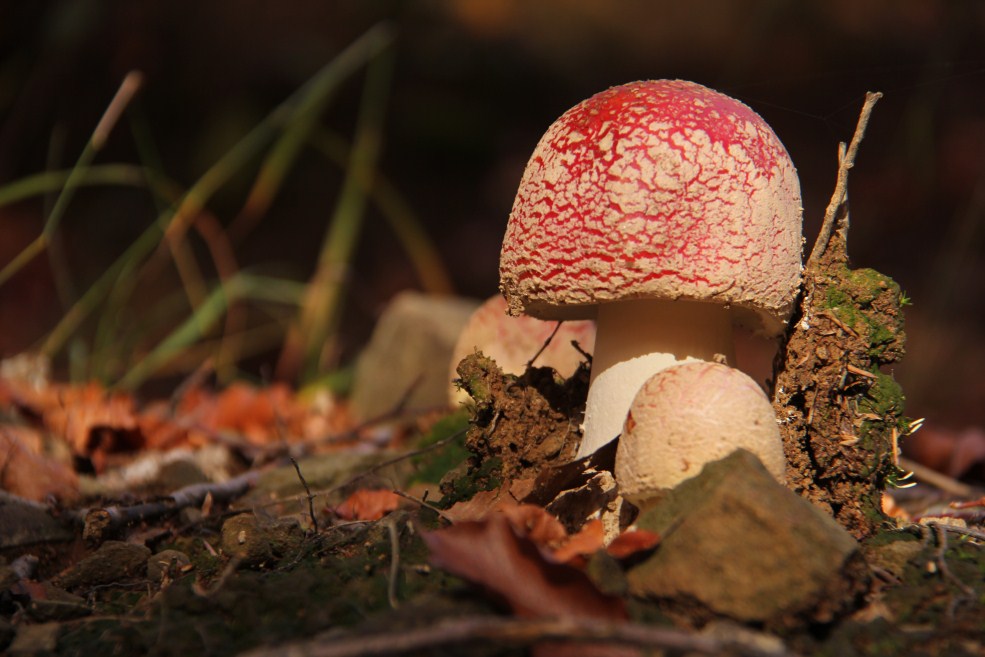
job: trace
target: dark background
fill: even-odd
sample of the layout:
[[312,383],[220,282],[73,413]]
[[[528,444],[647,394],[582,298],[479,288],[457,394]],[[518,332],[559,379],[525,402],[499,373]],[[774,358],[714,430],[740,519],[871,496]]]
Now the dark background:
[[[850,181],[852,262],[893,275],[914,302],[908,313],[909,354],[894,371],[909,396],[909,413],[955,429],[985,425],[983,322],[985,318],[985,3],[967,1],[887,0],[750,1],[456,0],[430,2],[195,0],[145,2],[134,0],[7,1],[0,6],[0,185],[47,168],[71,166],[127,70],[138,68],[146,74],[145,88],[127,114],[152,135],[167,175],[188,186],[239,137],[355,38],[381,20],[395,28],[394,69],[381,169],[405,196],[435,241],[460,293],[484,298],[496,291],[499,244],[523,165],[543,130],[568,107],[608,86],[645,78],[684,78],[706,84],[746,102],[769,122],[789,150],[801,176],[808,250],[834,185],[837,141],[849,139],[866,90],[883,91]],[[238,252],[240,265],[262,264],[302,281],[309,278],[341,179],[341,172],[306,154],[295,168],[276,204]],[[64,220],[61,243],[78,293],[156,216],[145,192],[89,190],[79,194]],[[407,259],[380,218],[370,210],[346,305],[343,360],[356,352],[385,301],[400,289],[419,286]],[[0,290],[0,352],[5,356],[30,347],[63,313],[44,256]],[[0,264],[9,260],[41,229],[45,207],[40,201],[0,209]],[[323,123],[351,136],[362,80],[357,74],[326,113]],[[251,181],[246,177],[228,186],[209,207],[222,221],[232,218]],[[98,161],[136,161],[131,128],[122,123]]]

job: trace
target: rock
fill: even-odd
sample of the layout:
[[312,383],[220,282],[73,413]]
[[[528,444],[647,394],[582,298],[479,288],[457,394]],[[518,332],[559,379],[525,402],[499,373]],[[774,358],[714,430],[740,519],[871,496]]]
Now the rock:
[[16,633],[5,654],[12,656],[25,655],[54,654],[58,646],[58,640],[62,625],[56,622],[33,624],[22,624],[17,628]]
[[868,584],[868,574],[855,539],[827,514],[776,482],[753,454],[740,449],[726,458],[708,464],[697,477],[684,482],[639,517],[638,527],[657,532],[664,538],[654,554],[627,574],[630,592],[664,601],[669,610],[692,611],[707,619],[722,615],[739,621],[784,626],[804,620],[824,622],[834,619]]
[[153,584],[161,583],[166,574],[171,580],[180,575],[183,569],[190,564],[190,559],[187,554],[177,550],[167,549],[159,552],[151,556],[147,561],[147,577]]
[[444,408],[448,403],[448,365],[459,333],[479,303],[475,300],[452,297],[432,296],[409,291],[398,294],[385,309],[374,330],[369,344],[357,360],[351,403],[353,411],[359,419],[364,420],[392,411],[408,395],[404,404],[407,408]]
[[69,541],[75,539],[75,534],[70,527],[53,517],[46,506],[0,491],[0,525],[3,529],[0,533],[0,549],[15,548],[41,543]]
[[303,540],[303,534],[296,520],[287,518],[266,522],[249,513],[244,513],[230,518],[223,523],[221,534],[221,546],[223,553],[233,558],[240,559],[245,565],[252,566],[275,560],[298,548]]
[[56,586],[67,589],[97,586],[116,582],[145,574],[146,562],[152,551],[144,546],[118,541],[106,541],[96,551],[55,578],[52,583]]

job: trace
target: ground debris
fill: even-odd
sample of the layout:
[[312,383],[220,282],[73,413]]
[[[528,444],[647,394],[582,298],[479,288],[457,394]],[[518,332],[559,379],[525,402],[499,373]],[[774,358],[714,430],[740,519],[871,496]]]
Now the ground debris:
[[[473,398],[474,403],[466,445],[471,455],[468,461],[468,476],[483,480],[477,482],[477,490],[496,487],[499,482],[535,477],[545,468],[573,460],[581,435],[579,429],[588,387],[589,375],[588,365],[584,364],[568,379],[563,379],[551,368],[529,367],[521,377],[504,373],[492,359],[476,352],[464,359],[457,369],[463,389]],[[443,483],[442,492],[447,495],[456,487],[449,479]]]
[[773,403],[783,436],[789,486],[830,513],[859,540],[871,535],[885,519],[880,507],[883,492],[898,476],[898,439],[908,431],[909,424],[903,417],[903,394],[898,384],[879,368],[899,360],[904,352],[903,295],[895,281],[871,269],[849,269],[847,251],[848,215],[847,178],[872,107],[879,95],[869,94],[850,146],[840,145],[838,181],[817,242],[805,269],[801,304],[791,320],[791,328],[778,361]]

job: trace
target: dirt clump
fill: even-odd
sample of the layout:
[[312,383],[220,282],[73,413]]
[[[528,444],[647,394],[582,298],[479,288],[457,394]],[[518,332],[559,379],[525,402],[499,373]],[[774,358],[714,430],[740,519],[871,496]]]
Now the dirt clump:
[[881,511],[881,495],[900,473],[896,465],[899,438],[908,432],[909,423],[903,416],[904,397],[898,383],[880,368],[899,360],[904,353],[903,296],[895,281],[871,269],[848,268],[844,233],[837,233],[822,257],[805,271],[804,296],[781,357],[784,364],[775,381],[774,405],[784,440],[788,483],[794,490],[825,509],[859,540],[873,534],[885,519]]
[[[489,489],[500,482],[535,477],[548,467],[573,460],[581,438],[580,427],[589,381],[589,366],[584,362],[569,379],[565,379],[548,367],[530,367],[520,376],[505,374],[495,361],[476,351],[460,363],[457,369],[462,387],[474,400],[466,442],[470,454],[466,466],[466,476],[474,480],[479,489]],[[454,480],[463,474],[458,472],[446,477],[441,490],[447,495],[456,487]]]

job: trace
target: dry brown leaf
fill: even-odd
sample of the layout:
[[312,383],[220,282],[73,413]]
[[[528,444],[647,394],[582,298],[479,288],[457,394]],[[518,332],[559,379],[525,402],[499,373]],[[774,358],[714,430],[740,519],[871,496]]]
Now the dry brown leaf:
[[397,508],[403,499],[391,490],[376,490],[360,489],[351,494],[346,500],[332,510],[340,518],[347,520],[365,520],[370,521],[379,519]]
[[479,492],[469,499],[455,503],[444,512],[444,516],[454,522],[475,521],[483,520],[491,513],[508,507],[517,506],[518,502],[510,494],[505,486],[499,489]]
[[660,543],[660,534],[646,530],[630,530],[622,533],[614,539],[606,549],[607,553],[614,558],[622,560],[630,557],[641,552],[647,552],[654,549]]
[[97,382],[79,386],[51,386],[43,396],[41,414],[45,427],[53,434],[64,438],[76,454],[90,459],[97,473],[105,469],[107,457],[111,453],[137,450],[143,447],[145,442],[136,421],[135,406],[132,397],[123,393],[105,391]]
[[568,539],[552,552],[551,558],[560,563],[566,563],[582,567],[585,563],[585,556],[593,554],[604,547],[604,530],[603,523],[598,519],[592,519],[583,525],[579,532]]
[[0,488],[20,497],[36,501],[43,501],[50,495],[64,502],[72,501],[78,496],[78,480],[76,474],[67,465],[45,457],[41,452],[41,440],[36,431],[27,427],[0,425]]
[[514,614],[521,617],[594,618],[617,620],[626,619],[626,613],[621,599],[604,596],[581,570],[546,560],[534,542],[527,538],[518,536],[508,518],[501,514],[494,514],[484,521],[459,523],[441,530],[423,534],[430,551],[432,564],[478,585],[508,606]]

